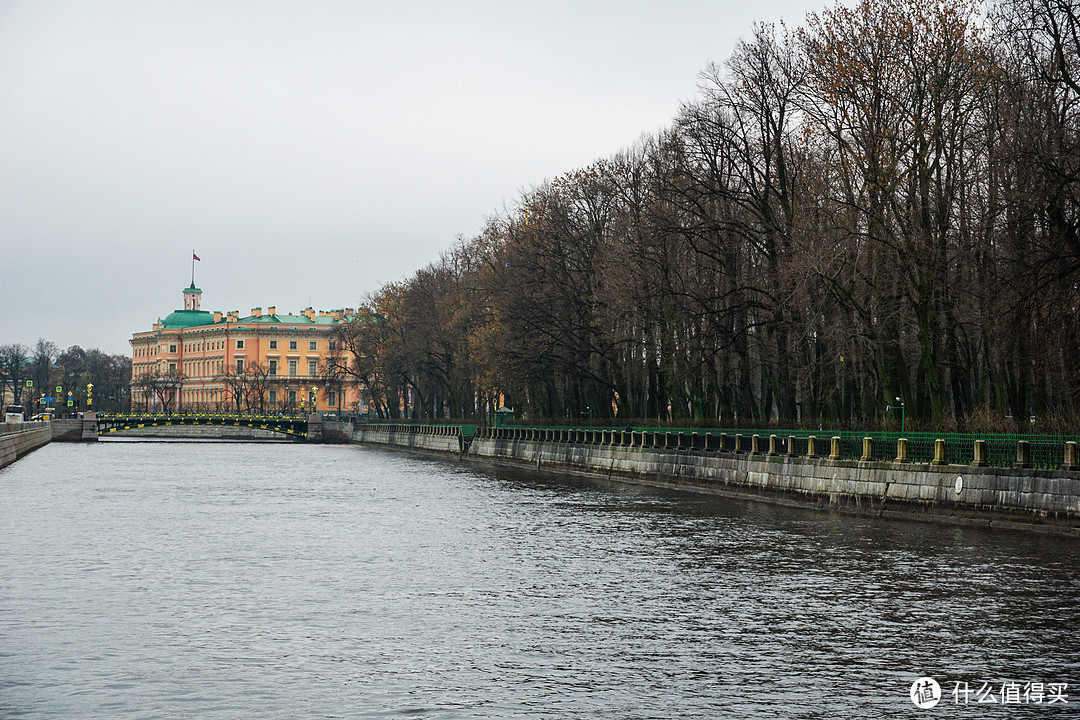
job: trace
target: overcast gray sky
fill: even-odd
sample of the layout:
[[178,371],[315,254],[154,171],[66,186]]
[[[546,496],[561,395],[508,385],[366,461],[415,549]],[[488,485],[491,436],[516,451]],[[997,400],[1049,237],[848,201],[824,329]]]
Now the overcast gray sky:
[[276,305],[280,312],[355,306],[368,293],[433,261],[461,235],[473,236],[489,216],[515,201],[522,190],[615,153],[671,123],[681,103],[695,98],[699,72],[710,62],[723,62],[757,19],[801,25],[807,12],[825,8],[820,0],[701,1],[697,0],[552,1],[474,0],[459,2],[288,0],[93,1],[0,0],[0,344],[48,338],[64,348],[74,344],[128,354],[128,337],[182,305],[181,291],[190,281],[192,249],[201,257],[194,270],[205,309],[229,311]]

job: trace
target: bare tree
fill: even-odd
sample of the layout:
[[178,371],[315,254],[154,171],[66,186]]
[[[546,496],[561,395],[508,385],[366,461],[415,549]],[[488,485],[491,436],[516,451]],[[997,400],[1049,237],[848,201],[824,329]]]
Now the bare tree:
[[12,403],[21,404],[25,382],[31,377],[28,365],[29,357],[29,350],[22,344],[15,343],[7,345],[0,346],[0,389],[0,395],[7,391],[11,391]]

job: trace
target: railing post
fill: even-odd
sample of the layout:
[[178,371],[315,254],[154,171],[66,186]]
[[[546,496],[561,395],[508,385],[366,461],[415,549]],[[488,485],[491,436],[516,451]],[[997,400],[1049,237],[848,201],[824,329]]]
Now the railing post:
[[816,436],[808,436],[807,441],[807,458],[816,458],[815,446]]
[[946,456],[946,444],[944,439],[935,439],[934,444],[934,454],[931,464],[936,465],[947,465]]
[[778,455],[778,438],[776,434],[771,434],[769,438],[769,449],[767,453],[768,456],[774,456]]
[[1068,441],[1064,443],[1064,459],[1062,469],[1067,470],[1074,470],[1078,469],[1078,444],[1073,441]]
[[751,437],[751,445],[750,454],[755,455],[761,454],[760,438],[760,434],[753,434]]
[[841,460],[841,436],[832,436],[830,440],[830,451],[829,460]]
[[734,439],[734,450],[737,454],[743,451],[742,437],[743,437],[741,433],[736,433]]
[[1023,440],[1017,442],[1016,457],[1016,462],[1014,467],[1023,469],[1032,467],[1030,448],[1030,442]]
[[861,461],[868,462],[873,459],[873,441],[872,437],[863,437]]
[[908,451],[908,440],[905,438],[898,438],[897,443],[897,454],[894,462],[901,463],[905,463],[909,462]]
[[971,464],[974,467],[984,467],[988,464],[987,459],[986,440],[978,439],[973,442],[973,460]]
[[787,455],[790,457],[794,457],[796,454],[796,440],[795,436],[788,436],[787,449]]

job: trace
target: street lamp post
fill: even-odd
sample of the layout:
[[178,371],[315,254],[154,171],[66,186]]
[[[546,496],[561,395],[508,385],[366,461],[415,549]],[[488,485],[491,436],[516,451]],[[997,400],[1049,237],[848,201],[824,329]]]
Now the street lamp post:
[[896,397],[894,400],[900,404],[896,406],[890,405],[886,407],[886,411],[895,410],[900,410],[901,414],[901,435],[904,435],[905,421],[905,406],[900,397]]

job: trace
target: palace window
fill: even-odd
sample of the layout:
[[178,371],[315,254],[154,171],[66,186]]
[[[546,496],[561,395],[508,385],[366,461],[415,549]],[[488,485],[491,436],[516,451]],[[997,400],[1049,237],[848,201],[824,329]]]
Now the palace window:
[[236,349],[244,349],[244,340],[237,340],[236,343]]
[[317,341],[309,341],[309,350],[312,351],[316,351],[317,349]]
[[276,405],[277,401],[277,391],[272,389],[269,392],[269,403],[271,406]]
[[273,376],[277,375],[277,368],[278,360],[268,360],[268,373]]
[[297,360],[293,359],[289,359],[289,376],[297,376]]
[[236,359],[236,371],[238,375],[244,372],[244,359]]
[[290,341],[289,345],[289,349],[292,350],[297,350],[297,341]]
[[273,350],[277,350],[277,340],[270,340],[269,343],[269,348]]
[[318,360],[313,359],[308,361],[308,376],[316,376],[318,373]]

